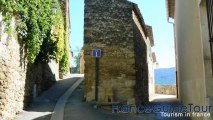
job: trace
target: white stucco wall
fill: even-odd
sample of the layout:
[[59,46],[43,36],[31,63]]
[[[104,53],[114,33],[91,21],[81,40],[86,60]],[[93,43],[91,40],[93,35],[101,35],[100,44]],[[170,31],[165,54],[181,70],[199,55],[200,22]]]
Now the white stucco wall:
[[200,23],[201,31],[201,36],[203,44],[203,50],[205,70],[205,79],[206,89],[206,93],[207,97],[212,97],[213,95],[212,89],[213,87],[212,69],[211,62],[211,54],[209,38],[208,23],[207,16],[207,12],[205,0],[203,0],[199,5],[200,10],[200,14],[201,24]]
[[[192,104],[201,106],[206,105],[212,105],[211,97],[213,93],[213,82],[211,68],[211,63],[210,50],[208,36],[208,25],[206,15],[206,8],[203,2],[205,0],[176,0],[175,11],[175,33],[177,49],[177,63],[179,82],[179,99],[183,104],[187,104],[192,103]],[[195,120],[212,119],[210,118],[204,118],[194,117],[191,119]]]
[[[198,9],[197,5],[196,0],[178,0],[180,1],[176,1],[175,18],[175,23],[176,25],[175,29],[178,49],[178,53],[179,59],[178,57],[179,74],[178,74],[180,81],[180,98],[183,102],[187,104],[189,101],[197,104],[202,102],[203,101],[204,85],[203,78],[204,80],[204,64],[202,46],[202,42],[200,38],[201,37],[199,25],[199,18]],[[191,87],[194,86],[195,88],[199,88],[199,91],[192,92]],[[200,96],[195,102],[195,98],[199,95]]]
[[[204,0],[198,0],[198,4],[200,11],[200,20],[201,22],[200,27],[201,33],[201,37],[203,44],[203,55],[204,60],[205,82],[205,89],[206,94],[205,101],[206,105],[213,106],[213,81],[212,68],[210,47],[209,38],[208,23],[207,14],[206,1]],[[211,118],[206,118],[206,120],[212,120],[213,118],[213,111],[211,111]]]
[[149,38],[148,36],[147,40],[146,45],[147,43],[147,60],[148,64],[149,76],[149,97],[151,101],[155,95],[155,87],[154,72],[154,64],[156,63],[153,63],[152,53],[152,49]]

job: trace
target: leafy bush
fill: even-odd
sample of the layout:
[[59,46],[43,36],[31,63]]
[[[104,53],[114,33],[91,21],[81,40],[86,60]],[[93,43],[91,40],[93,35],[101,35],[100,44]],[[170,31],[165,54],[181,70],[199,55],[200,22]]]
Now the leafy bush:
[[[60,4],[57,0],[0,0],[0,10],[3,17],[4,23],[6,27],[5,31],[10,35],[13,31],[11,27],[11,20],[13,15],[16,19],[16,30],[18,34],[18,40],[25,46],[27,51],[26,56],[27,54],[27,59],[30,63],[34,63],[36,61],[47,62],[51,59],[56,59],[56,61],[60,62],[61,66],[62,72],[68,71],[68,39],[67,35],[68,31],[65,27],[65,19],[64,19]],[[52,6],[56,5],[57,9],[57,13],[55,15]]]

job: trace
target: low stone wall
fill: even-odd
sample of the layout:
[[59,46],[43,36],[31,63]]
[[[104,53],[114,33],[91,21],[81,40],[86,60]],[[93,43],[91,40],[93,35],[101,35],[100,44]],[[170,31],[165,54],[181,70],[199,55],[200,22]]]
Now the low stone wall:
[[[35,97],[42,93],[43,91],[47,90],[50,86],[56,82],[58,74],[57,76],[55,73],[59,73],[52,70],[55,69],[55,65],[51,64],[43,63],[36,63],[38,64],[29,65],[28,63],[27,68],[25,83],[25,102],[24,100],[25,105],[28,105],[31,101],[33,98],[34,95]],[[35,88],[33,88],[36,84],[36,90],[32,90]]]
[[176,92],[176,85],[155,85],[155,93],[160,94],[174,95],[178,94]]

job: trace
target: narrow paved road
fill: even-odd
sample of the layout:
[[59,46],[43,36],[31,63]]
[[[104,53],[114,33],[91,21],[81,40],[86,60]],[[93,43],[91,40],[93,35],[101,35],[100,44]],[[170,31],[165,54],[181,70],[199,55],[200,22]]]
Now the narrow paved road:
[[18,115],[14,120],[50,120],[52,113],[53,109],[54,111],[55,105],[60,97],[72,86],[75,82],[81,78],[82,78],[82,75],[72,75],[71,78],[69,78],[62,80],[56,82],[51,88],[44,92],[41,96],[37,97],[31,105],[25,110]]
[[[90,102],[84,102],[84,93],[83,95],[84,88],[82,83],[73,93],[68,100],[64,111],[64,119],[62,120],[190,120],[190,118],[180,117],[174,117],[166,118],[161,116],[161,113],[152,113],[144,114],[146,113],[139,114],[129,113],[131,114],[117,113],[112,113],[111,108],[111,107],[107,109],[109,110],[100,109],[96,109],[92,106],[94,106],[94,103]],[[171,99],[157,99],[150,103],[152,105],[156,104],[161,105],[169,106],[174,105],[179,105],[179,103],[173,98],[169,98]]]
[[[157,113],[141,114],[134,114],[112,113],[111,111],[111,107],[106,108],[109,110],[97,108],[99,109],[94,108],[94,103],[90,102],[85,102],[84,99],[84,95],[83,93],[84,89],[82,79],[84,78],[80,76],[74,77],[73,75],[72,78],[67,79],[59,81],[35,100],[31,106],[19,115],[17,116],[15,120],[190,120],[190,118],[181,117],[171,118],[166,118],[161,116],[161,113],[155,114]],[[169,99],[158,99],[152,102],[151,104],[171,105],[175,105],[180,104],[173,98]]]

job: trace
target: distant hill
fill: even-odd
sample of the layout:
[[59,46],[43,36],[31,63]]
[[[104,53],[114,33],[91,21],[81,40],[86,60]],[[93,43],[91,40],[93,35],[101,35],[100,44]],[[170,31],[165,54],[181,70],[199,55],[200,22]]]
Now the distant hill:
[[174,67],[172,68],[162,68],[156,69],[154,70],[155,80],[155,84],[162,85],[172,85],[176,84],[176,75],[175,71],[176,73],[176,68]]

